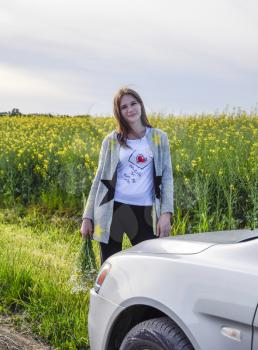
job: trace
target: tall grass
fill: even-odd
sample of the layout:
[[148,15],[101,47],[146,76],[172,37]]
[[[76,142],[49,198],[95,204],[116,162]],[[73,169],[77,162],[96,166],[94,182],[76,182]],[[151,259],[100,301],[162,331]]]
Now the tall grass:
[[[257,228],[257,190],[258,168],[257,162],[258,128],[258,116],[243,113],[239,116],[222,114],[218,116],[208,115],[185,117],[174,117],[150,116],[150,124],[167,132],[170,143],[174,177],[175,197],[175,213],[172,234],[246,227]],[[105,135],[115,128],[115,121],[111,118],[75,117],[20,116],[22,117],[0,117],[0,203],[3,208],[18,205],[36,205],[51,211],[59,210],[62,215],[66,213],[80,216],[96,170],[101,142]]]
[[[33,333],[38,335],[47,342],[53,345],[58,349],[89,349],[87,330],[87,320],[89,296],[88,290],[73,290],[70,278],[73,273],[81,240],[78,232],[71,233],[65,235],[63,230],[50,223],[47,231],[39,230],[41,224],[39,218],[37,229],[16,224],[8,224],[7,221],[15,217],[10,211],[2,211],[0,219],[0,242],[1,246],[0,255],[0,303],[4,312],[16,314],[16,322],[22,325],[27,325]],[[9,219],[5,219],[8,212]],[[95,244],[94,249],[98,249]]]

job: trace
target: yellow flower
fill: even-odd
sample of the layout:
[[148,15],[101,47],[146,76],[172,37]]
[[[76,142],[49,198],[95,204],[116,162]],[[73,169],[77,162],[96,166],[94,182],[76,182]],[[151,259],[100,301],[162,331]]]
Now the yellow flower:
[[187,186],[190,182],[189,177],[188,179],[185,175],[184,177],[184,181]]
[[39,173],[41,169],[39,165],[37,165],[34,167],[34,171],[37,173]]
[[110,146],[111,152],[113,150],[117,143],[118,142],[114,139],[111,139],[110,142]]
[[103,231],[103,230],[99,224],[98,224],[96,225],[95,226],[94,233],[97,237],[101,237],[101,235]]
[[161,138],[159,134],[155,133],[154,133],[152,137],[152,139],[153,143],[157,146],[158,144],[159,146],[161,142]]
[[197,161],[196,160],[192,160],[192,162],[191,163],[193,168],[197,165]]
[[43,168],[44,167],[46,170],[48,167],[49,161],[45,159],[44,162]]

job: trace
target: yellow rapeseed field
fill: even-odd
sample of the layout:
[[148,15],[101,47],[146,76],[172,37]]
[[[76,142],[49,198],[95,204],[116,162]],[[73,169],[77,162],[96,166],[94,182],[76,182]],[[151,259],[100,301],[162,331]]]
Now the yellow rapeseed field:
[[[239,116],[222,114],[218,116],[209,115],[182,117],[164,117],[160,115],[149,116],[151,125],[167,132],[170,141],[175,187],[175,211],[173,230],[174,234],[185,231],[194,231],[235,227],[257,226],[257,188],[258,168],[257,164],[258,126],[258,116],[243,114]],[[116,127],[113,117],[72,117],[24,116],[0,117],[0,199],[3,206],[36,204],[49,209],[61,209],[75,212],[79,215],[82,209],[96,171],[100,147],[103,138]]]

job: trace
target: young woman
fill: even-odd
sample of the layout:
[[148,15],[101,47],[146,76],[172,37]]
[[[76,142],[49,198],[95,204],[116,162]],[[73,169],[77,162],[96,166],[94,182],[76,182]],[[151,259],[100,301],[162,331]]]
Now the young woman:
[[143,102],[138,93],[132,89],[123,87],[115,94],[113,104],[114,113],[117,123],[117,129],[104,138],[100,152],[98,167],[88,198],[82,218],[81,232],[83,237],[90,237],[100,242],[101,264],[111,255],[121,250],[122,246],[123,233],[127,233],[132,245],[136,244],[145,240],[169,235],[171,227],[170,223],[173,212],[173,181],[171,159],[168,139],[166,133],[151,126],[147,118]]

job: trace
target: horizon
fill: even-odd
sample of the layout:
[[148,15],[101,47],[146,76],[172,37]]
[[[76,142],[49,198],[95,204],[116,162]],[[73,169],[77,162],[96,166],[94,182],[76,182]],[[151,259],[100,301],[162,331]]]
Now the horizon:
[[[227,105],[223,110],[219,111],[219,110],[212,112],[205,112],[197,113],[199,112],[191,113],[186,113],[182,114],[155,112],[147,112],[147,115],[151,117],[183,117],[206,116],[219,116],[224,115],[229,116],[240,116],[244,115],[251,116],[258,116],[258,102],[253,109],[248,110],[244,109],[240,106],[230,108]],[[9,111],[0,111],[0,117],[5,115],[12,116],[39,116],[62,117],[93,117],[114,118],[114,113],[103,115],[105,114],[89,114],[85,113],[79,114],[69,114],[51,113],[45,112],[47,113],[36,112],[24,113],[18,108],[13,108]],[[18,110],[15,113],[14,110]]]

